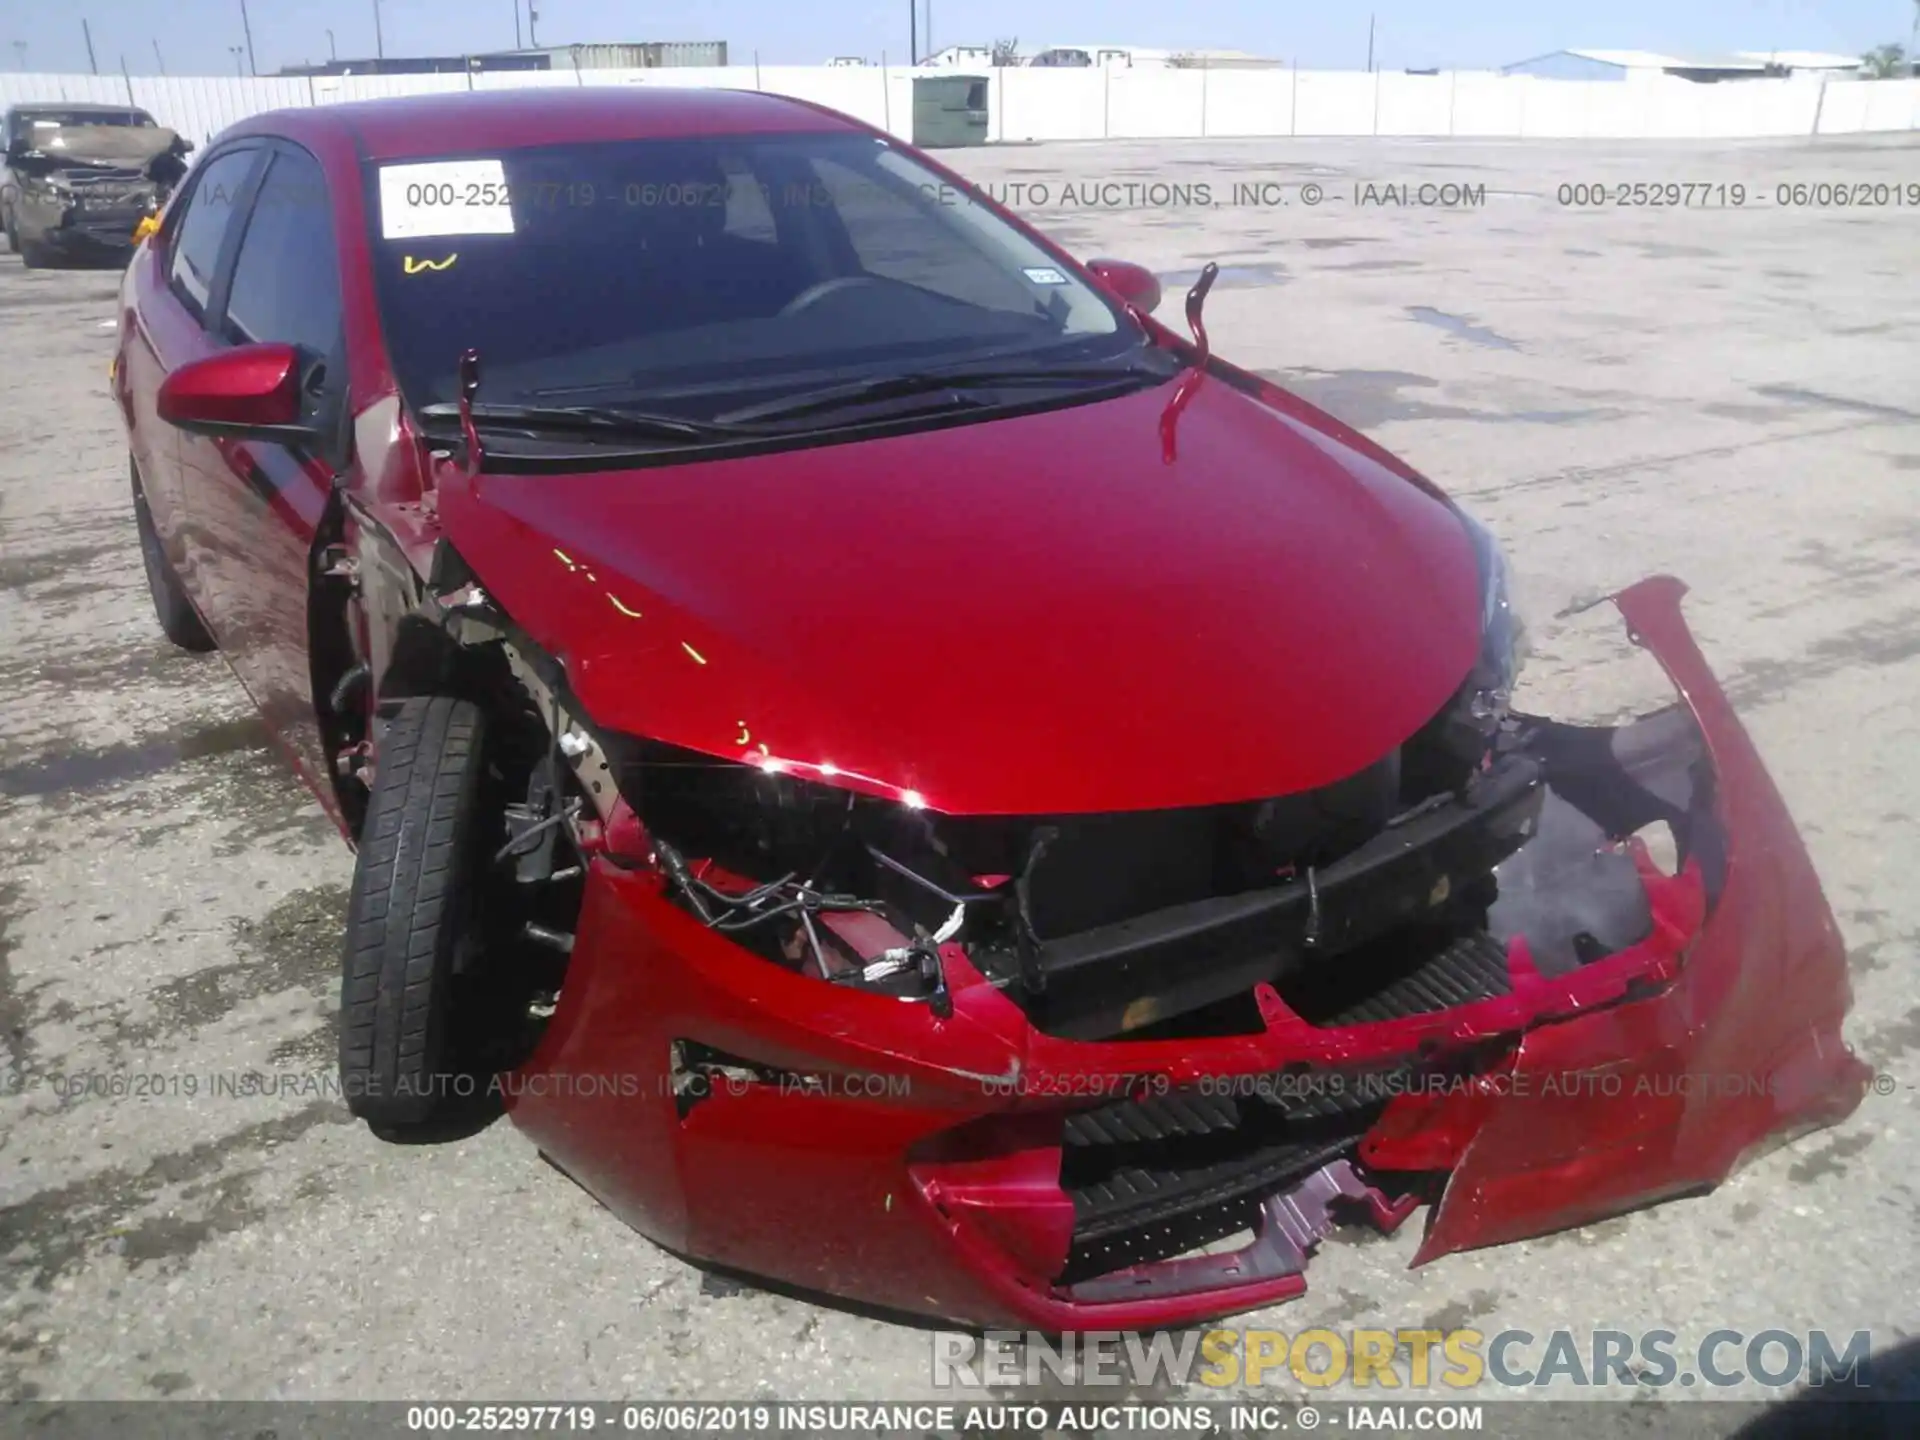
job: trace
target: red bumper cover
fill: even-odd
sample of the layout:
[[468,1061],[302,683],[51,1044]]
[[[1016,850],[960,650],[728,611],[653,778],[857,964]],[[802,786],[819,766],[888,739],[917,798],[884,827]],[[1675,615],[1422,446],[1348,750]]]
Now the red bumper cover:
[[[1632,635],[1659,659],[1679,691],[1711,766],[1711,806],[1723,853],[1711,878],[1694,858],[1670,876],[1634,850],[1653,926],[1640,942],[1548,978],[1518,940],[1508,946],[1505,994],[1340,1029],[1310,1025],[1262,985],[1263,1032],[1198,1039],[1083,1042],[1043,1035],[951,945],[945,953],[955,1009],[944,1021],[924,1006],[787,973],[716,935],[664,896],[659,877],[596,862],[562,999],[538,1051],[507,1083],[512,1117],[544,1152],[631,1224],[667,1247],[710,1262],[886,1308],[1057,1331],[1175,1326],[1303,1292],[1306,1253],[1343,1209],[1389,1228],[1438,1194],[1418,1260],[1553,1231],[1714,1184],[1760,1147],[1846,1116],[1862,1098],[1869,1073],[1840,1037],[1851,996],[1839,931],[1782,799],[1682,620],[1680,583],[1662,576],[1614,597]],[[1175,1097],[1236,1078],[1364,1073],[1454,1055],[1451,1084],[1402,1086],[1354,1145],[1263,1197],[1252,1243],[1234,1254],[1114,1263],[1076,1282],[1076,1199],[1062,1184],[1063,1131],[1071,1118],[1142,1094]],[[688,1075],[678,1060],[686,1043],[754,1062],[758,1076]]]

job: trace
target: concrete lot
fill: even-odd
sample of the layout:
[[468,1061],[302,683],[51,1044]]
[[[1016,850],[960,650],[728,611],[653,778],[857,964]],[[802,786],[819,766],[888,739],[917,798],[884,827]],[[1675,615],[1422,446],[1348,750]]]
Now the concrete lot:
[[[1418,1224],[1392,1240],[1324,1245],[1306,1299],[1246,1323],[1521,1328],[1873,1330],[1879,1351],[1919,1333],[1920,1013],[1912,987],[1920,917],[1920,397],[1920,209],[1779,207],[1778,181],[1920,181],[1919,139],[1786,145],[1600,147],[1284,141],[1031,146],[956,157],[980,181],[1049,183],[1051,210],[1028,204],[1077,254],[1134,258],[1184,282],[1209,258],[1227,267],[1207,311],[1216,346],[1360,424],[1473,505],[1509,543],[1538,623],[1572,598],[1666,569],[1692,584],[1689,615],[1800,819],[1852,951],[1855,1048],[1886,1078],[1848,1123],[1760,1160],[1714,1195],[1409,1272]],[[271,1069],[312,1085],[332,1071],[337,939],[351,866],[348,852],[266,744],[223,663],[170,651],[151,617],[131,518],[123,440],[106,389],[117,274],[27,271],[0,263],[0,1075],[0,1395],[56,1397],[895,1397],[929,1390],[928,1333],[702,1274],[625,1229],[502,1124],[445,1147],[382,1147],[322,1094],[210,1098],[210,1077]],[[1607,610],[1545,629],[1530,701],[1595,718],[1665,697]],[[1095,209],[1058,203],[1065,179],[1187,182],[1284,181],[1290,204]],[[1736,181],[1767,202],[1740,209],[1570,210],[1555,202],[1560,183]],[[1485,184],[1485,204],[1452,210],[1353,203],[1354,182]],[[58,1097],[51,1077],[145,1075],[159,1095]]]

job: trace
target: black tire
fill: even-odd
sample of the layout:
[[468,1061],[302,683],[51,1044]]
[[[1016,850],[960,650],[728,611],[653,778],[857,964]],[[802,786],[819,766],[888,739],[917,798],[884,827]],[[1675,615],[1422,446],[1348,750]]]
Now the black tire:
[[360,841],[350,900],[343,960],[339,1065],[349,1110],[378,1129],[428,1126],[470,1101],[454,1042],[457,975],[478,938],[479,879],[485,874],[488,806],[484,797],[484,714],[472,701],[445,696],[407,698],[388,722],[378,744],[375,781]]
[[172,643],[190,652],[206,653],[216,649],[216,642],[187,597],[184,588],[166,555],[152,517],[136,470],[132,480],[136,522],[141,551],[153,605],[162,631]]
[[16,237],[16,248],[19,253],[24,269],[39,269],[52,268],[54,261],[52,252],[37,242]]
[[17,253],[20,247],[11,210],[9,210],[0,222],[0,231],[3,231],[7,249],[11,253]]

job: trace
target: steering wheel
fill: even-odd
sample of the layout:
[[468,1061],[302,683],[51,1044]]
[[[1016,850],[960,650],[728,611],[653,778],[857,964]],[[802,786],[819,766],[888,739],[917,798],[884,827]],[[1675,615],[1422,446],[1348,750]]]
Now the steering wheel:
[[783,317],[791,316],[807,310],[828,296],[858,286],[877,285],[883,283],[878,277],[867,275],[834,277],[818,282],[806,288],[781,308],[778,314]]

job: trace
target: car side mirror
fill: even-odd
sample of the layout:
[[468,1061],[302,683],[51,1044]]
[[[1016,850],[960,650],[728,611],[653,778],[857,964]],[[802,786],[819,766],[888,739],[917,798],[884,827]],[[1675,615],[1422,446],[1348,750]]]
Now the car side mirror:
[[298,349],[283,343],[243,345],[185,365],[168,376],[159,389],[156,408],[161,419],[183,430],[216,438],[268,441],[312,446],[321,442],[318,430],[302,421],[302,363]]
[[1161,301],[1162,293],[1159,282],[1151,271],[1131,262],[1109,259],[1094,259],[1087,262],[1087,268],[1122,300],[1144,313],[1152,313]]

